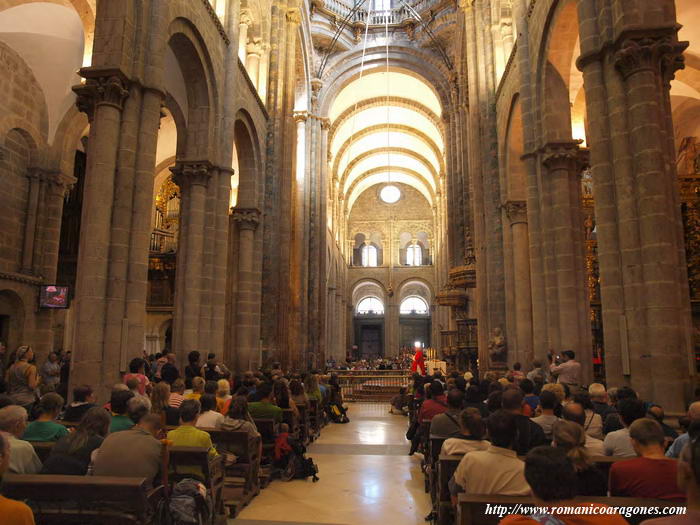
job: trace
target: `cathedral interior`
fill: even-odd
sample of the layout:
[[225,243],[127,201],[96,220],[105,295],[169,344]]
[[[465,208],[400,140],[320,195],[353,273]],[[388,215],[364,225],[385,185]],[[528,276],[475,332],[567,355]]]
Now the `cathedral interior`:
[[171,351],[184,367],[188,351],[213,352],[240,373],[280,362],[287,369],[306,370],[347,360],[392,356],[415,345],[430,348],[461,370],[500,371],[519,361],[526,369],[552,351],[575,350],[586,384],[598,379],[610,386],[628,385],[672,411],[682,412],[699,380],[700,352],[700,3],[690,0],[0,0],[0,341],[8,350],[30,343],[42,362],[52,349],[72,352],[71,384],[100,385],[105,395],[134,356]]

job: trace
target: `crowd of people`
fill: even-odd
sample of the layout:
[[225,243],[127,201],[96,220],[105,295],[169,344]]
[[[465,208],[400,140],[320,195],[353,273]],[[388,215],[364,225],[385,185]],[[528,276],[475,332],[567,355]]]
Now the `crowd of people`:
[[[14,363],[8,368],[0,399],[0,428],[3,471],[19,474],[97,475],[104,476],[144,477],[152,484],[158,483],[162,475],[162,440],[166,439],[173,446],[205,447],[213,457],[223,453],[227,461],[234,461],[240,450],[216,450],[207,429],[247,432],[252,441],[259,436],[254,419],[271,419],[280,424],[280,432],[287,430],[282,423],[283,410],[288,409],[299,415],[298,406],[314,399],[326,406],[343,406],[342,392],[336,376],[326,376],[314,371],[302,375],[286,374],[278,366],[267,372],[247,372],[240,376],[233,373],[211,353],[202,361],[199,351],[189,352],[187,366],[180,370],[173,355],[167,354],[151,360],[134,358],[120,383],[113,385],[108,403],[97,404],[95,389],[92,385],[75,386],[70,404],[55,389],[41,394],[31,348],[23,347],[16,355]],[[26,505],[0,498],[0,514],[4,525],[28,525]],[[31,442],[55,442],[49,455],[42,463]]]
[[409,349],[402,348],[398,355],[390,357],[378,357],[354,360],[349,357],[345,362],[339,363],[334,360],[329,360],[326,364],[328,369],[363,371],[386,370],[405,370],[410,369],[413,357],[413,353]]
[[[660,520],[655,525],[700,523],[700,390],[677,429],[666,423],[663,406],[641,399],[631,387],[609,388],[598,382],[584,388],[577,382],[579,371],[572,368],[576,356],[571,351],[566,357],[567,366],[553,358],[549,367],[538,364],[526,373],[518,363],[505,374],[487,373],[481,381],[470,373],[426,376],[414,373],[412,386],[393,399],[391,412],[411,414],[407,437],[412,443],[410,455],[420,451],[427,455],[427,435],[420,434],[429,421],[429,438],[444,439],[440,453],[464,455],[449,484],[455,505],[459,493],[506,496],[533,496],[536,501],[552,503],[594,496],[618,496],[687,503],[687,514],[672,522]],[[582,522],[579,517],[558,516],[556,523],[626,523],[622,521],[605,521],[605,517],[589,516]],[[597,467],[595,457],[609,456],[617,459],[606,474]],[[533,523],[529,517],[510,517],[501,522],[508,524]]]

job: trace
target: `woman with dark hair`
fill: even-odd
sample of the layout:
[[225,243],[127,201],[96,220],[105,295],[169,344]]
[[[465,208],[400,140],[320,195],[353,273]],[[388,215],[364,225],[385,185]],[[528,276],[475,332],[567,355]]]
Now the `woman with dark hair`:
[[276,404],[279,408],[286,409],[291,409],[297,419],[299,416],[299,411],[294,400],[291,397],[289,389],[284,380],[277,380],[273,385],[273,393]]
[[303,385],[299,379],[295,378],[290,381],[289,385],[289,389],[292,399],[296,405],[304,405],[308,403],[308,397],[304,389]]
[[314,399],[321,403],[323,399],[322,400],[322,396],[316,375],[312,373],[308,373],[304,379],[304,387],[307,395],[309,399]]
[[104,439],[108,435],[111,419],[109,413],[101,407],[92,407],[84,415],[75,431],[63,437],[56,443],[44,464],[41,473],[45,474],[66,475],[87,475],[93,452],[100,447]]
[[191,351],[188,355],[188,364],[185,368],[185,385],[187,389],[192,388],[192,379],[200,375],[201,366],[200,361],[201,354],[197,351]]
[[248,403],[245,397],[240,396],[233,399],[228,413],[225,418],[221,426],[222,430],[235,431],[244,431],[251,435],[258,436],[259,434],[255,425],[248,411]]
[[136,379],[138,382],[138,391],[140,395],[145,395],[150,392],[151,388],[149,379],[146,377],[145,373],[147,362],[141,358],[133,358],[129,365],[129,373],[125,374],[123,378],[123,383],[127,384],[130,379]]

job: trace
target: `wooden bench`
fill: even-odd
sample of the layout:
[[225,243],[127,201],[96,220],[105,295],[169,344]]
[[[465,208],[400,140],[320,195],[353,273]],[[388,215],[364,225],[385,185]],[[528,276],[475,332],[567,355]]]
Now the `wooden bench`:
[[30,442],[34,449],[41,462],[44,463],[49,456],[56,442]]
[[309,399],[309,417],[310,429],[309,436],[311,442],[320,436],[321,424],[320,403],[314,399]]
[[290,434],[300,440],[300,432],[298,419],[295,413],[290,409],[283,409],[283,415],[282,422],[288,424]]
[[235,517],[260,491],[259,475],[261,455],[261,442],[260,437],[250,438],[247,432],[203,429],[209,433],[215,446],[220,453],[226,451],[235,453],[237,457],[236,464],[224,466],[225,474],[223,493],[223,504],[229,511],[229,517]]
[[37,525],[121,525],[126,523],[137,525],[148,525],[152,523],[155,506],[163,496],[163,487],[148,490],[146,478],[135,478],[96,476],[27,475],[6,474],[3,478],[2,493],[8,498],[27,501],[34,512]]
[[[211,496],[213,503],[215,516],[221,516],[225,515],[223,503],[224,469],[222,455],[211,458],[208,449],[204,447],[189,447],[176,446],[168,448],[169,456],[170,478],[173,483],[189,477],[193,478],[200,477]],[[188,472],[192,469],[196,469],[202,475]],[[188,469],[183,472],[183,468]]]
[[[487,505],[500,505],[513,507],[518,504],[532,506],[536,506],[534,500],[528,496],[523,497],[486,495],[472,495],[460,494],[458,501],[458,515],[455,525],[497,525],[506,514],[500,517],[496,514],[486,514]],[[574,500],[577,504],[596,503],[618,508],[623,507],[685,507],[684,504],[652,499],[617,497],[579,497]],[[643,520],[660,516],[637,514],[623,517],[632,525],[637,525]]]

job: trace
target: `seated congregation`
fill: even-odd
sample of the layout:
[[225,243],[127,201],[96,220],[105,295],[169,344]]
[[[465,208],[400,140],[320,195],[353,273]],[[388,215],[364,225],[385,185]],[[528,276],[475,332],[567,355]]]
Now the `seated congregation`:
[[[425,520],[441,524],[530,524],[543,523],[561,525],[645,523],[659,525],[700,523],[700,398],[690,404],[686,417],[679,418],[679,429],[666,422],[663,407],[642,399],[629,387],[607,389],[603,384],[593,383],[586,389],[573,387],[543,373],[543,378],[509,373],[500,378],[489,371],[481,381],[468,373],[463,376],[455,372],[446,378],[440,374],[426,377],[415,374],[411,391],[393,399],[392,413],[408,412],[411,453],[421,452],[426,492],[430,493],[432,510]],[[518,505],[533,506],[532,513],[508,516],[487,513],[487,505]],[[611,515],[593,509],[601,505],[616,507],[654,507],[652,511]],[[562,507],[555,513],[537,516],[535,507]],[[581,506],[591,508],[590,514],[581,515]],[[576,515],[563,508],[579,506]]]
[[189,364],[181,374],[171,358],[150,364],[141,358],[133,359],[122,383],[114,385],[108,402],[100,407],[90,384],[73,388],[73,401],[66,404],[62,395],[50,390],[34,401],[17,397],[11,380],[6,393],[0,394],[0,427],[3,479],[0,502],[0,521],[5,525],[27,525],[35,523],[62,523],[101,524],[116,520],[127,523],[166,523],[164,516],[191,519],[194,511],[204,523],[221,523],[234,516],[274,479],[317,479],[314,462],[304,456],[306,446],[320,435],[321,428],[331,421],[331,406],[342,407],[342,395],[337,377],[310,372],[303,375],[283,373],[278,367],[269,372],[248,372],[241,376],[232,375],[211,353],[203,366],[198,351],[189,353]]

